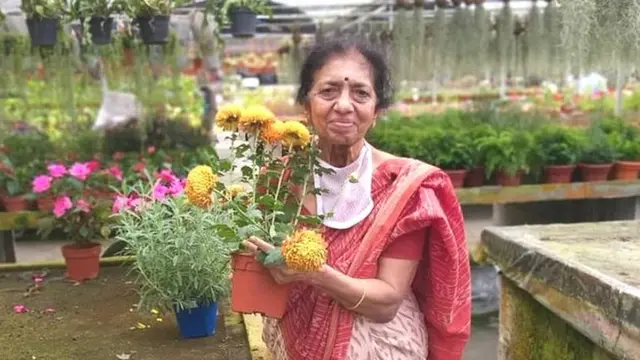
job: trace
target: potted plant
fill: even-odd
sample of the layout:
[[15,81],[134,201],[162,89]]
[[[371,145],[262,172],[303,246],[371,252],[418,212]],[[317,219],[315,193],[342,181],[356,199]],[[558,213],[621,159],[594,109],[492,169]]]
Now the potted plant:
[[578,167],[582,175],[583,181],[591,182],[592,181],[606,181],[613,166],[614,162],[618,156],[616,149],[611,140],[598,125],[593,125],[585,132],[587,143],[581,155]]
[[473,167],[474,163],[472,140],[466,131],[447,131],[439,127],[428,130],[427,141],[431,143],[427,148],[430,155],[432,164],[441,168],[449,175],[454,187],[459,188],[463,187],[466,174],[468,173],[468,169]]
[[257,18],[257,14],[270,14],[270,9],[266,0],[227,0],[225,4],[225,9],[230,20],[232,36],[240,38],[253,37],[256,31],[258,21]]
[[21,5],[21,9],[26,17],[27,26],[31,41],[34,46],[54,46],[57,40],[59,21],[65,7],[64,0],[22,0]]
[[31,170],[29,167],[25,166],[14,168],[7,157],[0,157],[0,188],[2,188],[4,193],[2,199],[6,211],[11,212],[27,211],[29,198],[27,190],[31,175]]
[[482,152],[486,157],[484,165],[487,178],[495,171],[498,185],[507,186],[515,186],[520,185],[523,175],[529,171],[532,153],[533,137],[528,132],[515,130],[504,130],[497,132],[495,136],[488,136],[483,138],[478,141],[478,151]]
[[551,124],[542,127],[537,131],[535,135],[537,150],[537,156],[540,162],[544,167],[544,183],[567,183],[571,182],[573,172],[580,157],[581,151],[584,146],[584,139],[580,130],[560,125]]
[[633,180],[638,178],[638,174],[640,170],[640,130],[637,126],[625,123],[621,118],[617,127],[612,129],[605,129],[607,136],[613,145],[620,158],[615,162],[613,170],[613,178],[617,180]]
[[167,43],[168,38],[171,12],[175,6],[182,2],[171,0],[136,0],[128,2],[128,12],[139,26],[140,36],[144,44],[150,45]]
[[71,6],[74,17],[80,19],[84,29],[85,21],[89,24],[88,31],[91,36],[92,43],[96,45],[105,45],[111,43],[113,22],[112,14],[120,12],[125,9],[126,3],[124,0],[117,0],[113,1],[107,0],[74,0]]
[[[172,185],[156,182],[152,189],[145,189],[139,184],[132,189],[134,195],[120,195],[113,207],[120,222],[115,227],[118,239],[126,243],[126,249],[137,257],[132,269],[139,274],[138,280],[141,296],[139,309],[160,308],[175,314],[181,335],[185,338],[205,337],[214,334],[219,300],[229,294],[230,254],[237,246],[234,235],[226,231],[232,226],[232,213],[223,206],[215,206],[206,210],[190,204],[182,194],[182,188],[168,196],[157,196]],[[176,180],[179,184],[185,184],[182,180]]]

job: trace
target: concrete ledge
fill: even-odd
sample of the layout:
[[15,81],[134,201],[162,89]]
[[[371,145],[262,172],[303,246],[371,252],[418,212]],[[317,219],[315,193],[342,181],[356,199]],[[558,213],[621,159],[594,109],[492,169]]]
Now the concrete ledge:
[[[62,260],[58,261],[32,262],[0,264],[0,273],[4,272],[23,271],[51,268],[66,268],[66,263]],[[129,264],[135,261],[135,256],[116,256],[118,257],[100,258],[100,265],[104,267],[124,265]]]
[[496,264],[506,277],[559,317],[596,344],[620,359],[640,360],[640,288],[640,257],[633,257],[640,254],[640,221],[619,221],[612,222],[533,226],[497,227],[487,228],[482,235],[482,247],[490,261]]
[[262,335],[263,327],[261,315],[255,314],[242,314],[247,334],[247,337],[251,354],[253,360],[272,360],[271,354],[262,340]]

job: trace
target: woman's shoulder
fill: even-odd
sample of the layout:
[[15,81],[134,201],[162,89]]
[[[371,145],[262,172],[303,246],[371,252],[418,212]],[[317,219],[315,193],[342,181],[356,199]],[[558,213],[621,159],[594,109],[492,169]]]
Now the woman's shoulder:
[[374,148],[373,157],[374,167],[382,173],[386,175],[390,175],[395,177],[402,173],[406,173],[423,170],[421,171],[435,172],[440,171],[440,169],[432,165],[416,159],[400,157]]

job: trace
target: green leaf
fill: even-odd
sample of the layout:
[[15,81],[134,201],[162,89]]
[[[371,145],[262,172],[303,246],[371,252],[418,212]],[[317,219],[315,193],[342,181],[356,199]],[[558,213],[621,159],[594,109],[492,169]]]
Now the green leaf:
[[234,239],[237,235],[234,229],[229,226],[225,224],[218,224],[214,226],[214,228],[217,234],[221,237],[227,240]]
[[[258,260],[266,267],[272,267],[282,265],[284,264],[284,259],[282,256],[280,248],[274,248],[274,249],[268,252],[266,254],[262,260],[259,256]],[[264,253],[266,252],[261,251],[260,253]]]
[[104,238],[108,238],[111,234],[111,229],[109,226],[105,225],[100,228],[100,233]]

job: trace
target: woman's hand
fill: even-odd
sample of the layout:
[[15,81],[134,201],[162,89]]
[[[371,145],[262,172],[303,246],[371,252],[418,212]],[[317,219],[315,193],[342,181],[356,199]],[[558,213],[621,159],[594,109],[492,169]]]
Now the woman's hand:
[[[287,284],[300,281],[305,282],[309,282],[311,278],[312,274],[295,271],[290,269],[284,265],[277,266],[267,267],[277,284]],[[266,252],[273,250],[274,246],[256,237],[251,237],[247,240],[243,241],[243,244],[247,251],[255,256],[259,250]]]

